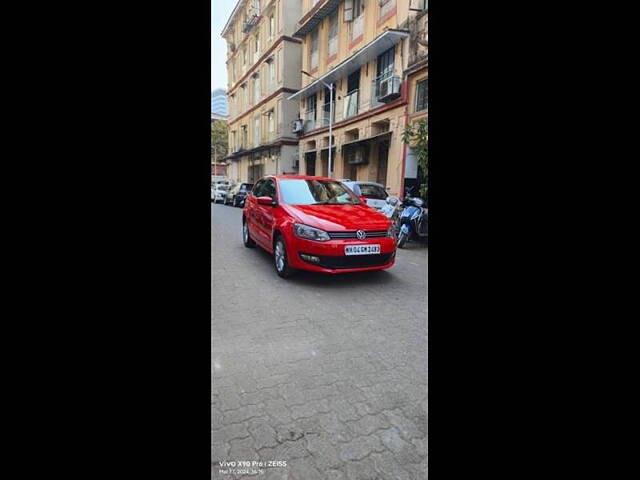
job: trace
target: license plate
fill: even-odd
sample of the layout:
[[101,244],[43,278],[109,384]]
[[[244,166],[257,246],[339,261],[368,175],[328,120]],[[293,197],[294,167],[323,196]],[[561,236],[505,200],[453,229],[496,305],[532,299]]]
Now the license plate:
[[376,254],[380,254],[380,245],[377,244],[373,245],[351,245],[345,246],[345,255],[363,255]]

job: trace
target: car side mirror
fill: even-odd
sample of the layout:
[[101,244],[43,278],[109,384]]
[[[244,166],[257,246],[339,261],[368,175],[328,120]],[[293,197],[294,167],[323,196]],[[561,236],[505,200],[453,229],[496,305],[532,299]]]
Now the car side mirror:
[[257,197],[257,203],[261,205],[274,206],[275,206],[276,203],[271,197],[267,196],[260,196],[262,197]]
[[366,197],[362,196],[358,196],[358,197],[362,203],[365,203],[363,204],[367,205],[367,201]]

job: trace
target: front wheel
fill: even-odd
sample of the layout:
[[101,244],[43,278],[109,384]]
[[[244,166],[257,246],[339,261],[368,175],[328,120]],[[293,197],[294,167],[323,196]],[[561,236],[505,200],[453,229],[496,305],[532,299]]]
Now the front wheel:
[[249,228],[247,223],[245,220],[243,223],[243,242],[245,247],[250,248],[254,248],[256,244],[255,243],[253,239],[251,239],[249,232]]
[[288,259],[286,247],[283,238],[279,236],[276,241],[274,248],[274,264],[276,271],[279,276],[283,278],[287,278],[291,276],[295,271],[288,265]]
[[405,233],[401,231],[399,234],[397,243],[397,247],[399,248],[403,248],[408,238],[408,234]]

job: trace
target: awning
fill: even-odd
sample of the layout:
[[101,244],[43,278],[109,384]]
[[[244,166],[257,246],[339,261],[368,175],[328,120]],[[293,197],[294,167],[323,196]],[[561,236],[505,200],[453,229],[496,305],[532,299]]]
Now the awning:
[[[302,24],[298,22],[299,28],[293,35],[295,37],[304,38],[305,35],[310,32],[326,17],[334,11],[342,0],[329,0],[323,5],[307,19]],[[313,11],[314,6],[310,11]]]
[[342,147],[348,147],[355,146],[359,144],[363,144],[370,141],[390,135],[391,135],[392,131],[385,131],[387,132],[380,133],[366,138],[354,140],[349,142],[342,143]]
[[335,83],[340,79],[345,77],[362,67],[398,43],[404,38],[409,37],[409,30],[403,30],[389,29],[365,46],[354,55],[350,57],[319,78],[288,98],[288,100],[293,100],[305,97],[325,88],[323,82],[327,84]]

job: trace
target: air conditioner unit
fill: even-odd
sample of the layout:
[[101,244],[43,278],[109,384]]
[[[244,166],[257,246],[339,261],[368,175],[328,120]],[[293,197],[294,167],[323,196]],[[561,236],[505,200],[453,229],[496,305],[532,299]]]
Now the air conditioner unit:
[[378,100],[382,102],[388,102],[397,98],[400,96],[400,78],[396,76],[391,76],[380,81],[378,91]]
[[294,121],[293,132],[294,133],[302,133],[303,131],[303,123],[302,119],[298,119]]

